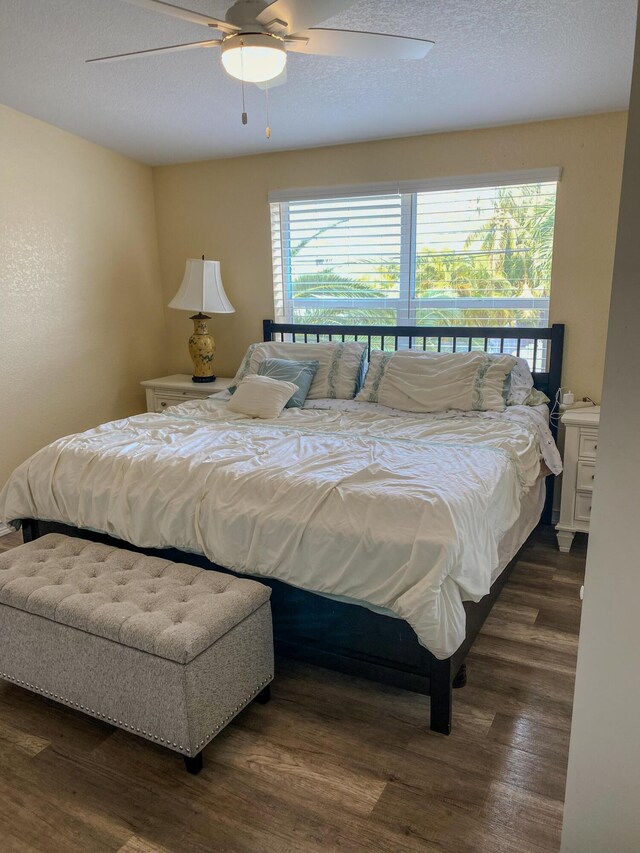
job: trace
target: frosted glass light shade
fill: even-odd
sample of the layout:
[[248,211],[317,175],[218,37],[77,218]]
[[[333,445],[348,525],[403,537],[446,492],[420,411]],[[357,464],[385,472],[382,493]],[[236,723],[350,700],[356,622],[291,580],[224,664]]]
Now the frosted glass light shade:
[[200,259],[188,259],[182,284],[175,296],[169,304],[170,308],[199,312],[222,313],[236,313],[227,297],[223,285],[220,272],[220,262]]
[[269,34],[244,34],[236,36],[227,37],[223,42],[221,59],[225,70],[232,76],[243,81],[256,83],[268,81],[280,75],[285,68],[287,56],[283,41],[277,37]]

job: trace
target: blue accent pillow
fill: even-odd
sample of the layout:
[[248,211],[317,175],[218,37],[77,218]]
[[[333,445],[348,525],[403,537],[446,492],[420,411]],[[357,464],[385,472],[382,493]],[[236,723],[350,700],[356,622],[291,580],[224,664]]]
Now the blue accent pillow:
[[302,407],[305,401],[319,365],[319,361],[296,361],[274,358],[265,358],[259,365],[257,373],[277,380],[290,382],[297,385],[298,389],[286,404],[285,408],[296,407]]

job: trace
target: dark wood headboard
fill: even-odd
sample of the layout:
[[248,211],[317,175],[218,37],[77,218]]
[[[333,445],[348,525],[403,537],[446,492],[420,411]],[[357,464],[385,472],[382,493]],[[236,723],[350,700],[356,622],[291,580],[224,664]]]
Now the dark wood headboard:
[[[564,324],[556,324],[545,328],[529,327],[458,327],[335,325],[320,325],[281,323],[263,320],[263,341],[317,342],[337,340],[367,341],[368,353],[373,349],[396,350],[405,348],[441,352],[466,352],[472,349],[495,353],[508,352],[526,359],[531,368],[535,386],[549,397],[552,406],[561,384],[564,334]],[[556,428],[552,426],[555,438]]]

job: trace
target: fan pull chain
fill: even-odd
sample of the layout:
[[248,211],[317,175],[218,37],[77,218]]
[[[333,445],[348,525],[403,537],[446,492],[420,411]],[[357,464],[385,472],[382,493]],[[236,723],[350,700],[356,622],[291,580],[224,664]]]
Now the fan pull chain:
[[240,49],[241,71],[241,80],[242,102],[242,124],[247,126],[248,120],[245,104],[245,93],[244,78],[243,55],[243,48],[241,45]]
[[265,131],[267,140],[271,138],[271,134],[269,114],[269,88],[268,83],[265,87],[265,93],[266,115],[266,129]]

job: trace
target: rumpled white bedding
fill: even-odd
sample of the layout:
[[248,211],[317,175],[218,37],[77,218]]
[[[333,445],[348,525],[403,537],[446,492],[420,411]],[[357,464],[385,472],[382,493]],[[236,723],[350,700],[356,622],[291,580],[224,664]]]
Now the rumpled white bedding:
[[205,554],[211,561],[238,571],[273,577],[306,589],[388,609],[411,624],[422,643],[438,658],[449,657],[465,638],[464,600],[478,600],[488,592],[498,560],[498,542],[519,516],[521,498],[540,475],[542,455],[551,471],[560,472],[560,461],[542,411],[517,405],[502,413],[409,415],[350,401],[318,401],[303,409],[286,409],[277,420],[252,420],[226,410],[224,396],[175,406],[160,414],[142,414],[61,439],[42,449],[16,470],[0,494],[0,519],[10,523],[22,518],[53,520],[110,534],[140,547],[173,547]]

